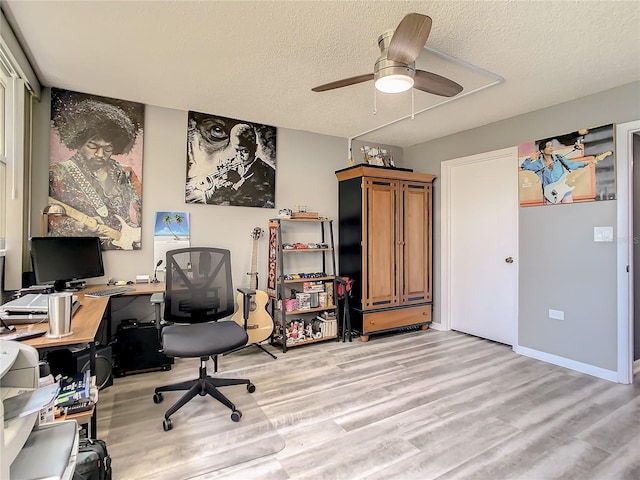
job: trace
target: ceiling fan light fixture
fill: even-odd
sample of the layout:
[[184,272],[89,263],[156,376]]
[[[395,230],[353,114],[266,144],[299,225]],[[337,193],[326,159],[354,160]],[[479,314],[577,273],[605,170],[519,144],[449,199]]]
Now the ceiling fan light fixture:
[[384,93],[400,93],[408,90],[413,87],[415,72],[414,64],[408,65],[395,62],[388,60],[384,54],[376,62],[374,73],[374,85],[377,90]]
[[385,93],[400,93],[408,90],[414,86],[414,80],[412,77],[402,74],[391,74],[380,77],[375,80],[375,88],[379,91]]

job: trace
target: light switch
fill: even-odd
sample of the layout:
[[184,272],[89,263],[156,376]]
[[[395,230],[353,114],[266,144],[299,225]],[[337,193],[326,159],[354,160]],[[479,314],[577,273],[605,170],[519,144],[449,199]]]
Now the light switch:
[[594,227],[594,242],[613,242],[613,227],[609,226],[607,227]]
[[549,309],[549,318],[554,319],[560,320],[564,320],[564,311],[555,310],[553,309]]

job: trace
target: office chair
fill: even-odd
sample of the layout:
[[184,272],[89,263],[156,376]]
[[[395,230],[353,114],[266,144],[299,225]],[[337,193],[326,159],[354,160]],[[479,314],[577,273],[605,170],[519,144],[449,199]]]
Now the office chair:
[[[237,289],[243,294],[244,306],[244,328],[234,321],[221,321],[234,313],[234,298],[232,284],[230,250],[204,247],[195,247],[174,250],[166,252],[166,284],[165,293],[152,295],[151,302],[155,305],[156,321],[164,354],[171,357],[201,359],[198,379],[155,388],[153,399],[156,404],[163,401],[162,392],[187,390],[185,394],[165,412],[163,426],[165,432],[173,429],[170,416],[197,395],[204,396],[208,394],[231,409],[231,419],[237,423],[242,415],[232,402],[219,391],[217,387],[245,384],[248,392],[253,393],[256,387],[247,379],[215,378],[206,374],[206,362],[212,357],[214,364],[214,373],[218,371],[218,355],[247,344],[246,322],[249,315],[251,296],[256,292],[248,289]],[[164,302],[164,316],[160,313]]]

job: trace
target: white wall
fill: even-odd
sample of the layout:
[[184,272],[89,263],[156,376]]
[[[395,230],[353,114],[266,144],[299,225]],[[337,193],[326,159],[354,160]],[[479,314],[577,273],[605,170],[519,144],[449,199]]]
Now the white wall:
[[[616,253],[615,244],[593,244],[593,226],[616,226],[616,200],[552,207],[527,207],[520,210],[519,295],[519,346],[610,371],[615,371],[617,354]],[[640,118],[640,81],[617,88],[407,148],[404,152],[404,165],[419,171],[439,175],[442,161],[513,146],[523,142],[594,126],[632,121]],[[440,188],[436,180],[434,191],[434,298],[439,298],[440,278]],[[566,321],[561,324],[549,321],[548,311],[559,298],[563,305]],[[434,322],[440,323],[439,304],[434,302]],[[549,262],[554,268],[540,268],[544,262]],[[552,273],[564,272],[560,278]],[[549,248],[557,249],[549,256]],[[549,239],[541,244],[541,237]]]
[[[106,274],[104,279],[94,279],[93,283],[105,282],[108,277],[125,280],[134,279],[137,274],[153,274],[153,228],[156,211],[187,211],[190,216],[192,245],[216,246],[231,250],[235,287],[249,286],[248,272],[251,266],[252,240],[251,233],[254,227],[260,226],[266,231],[258,245],[258,269],[261,289],[266,278],[267,240],[266,235],[268,219],[277,216],[278,209],[306,205],[310,211],[318,211],[321,215],[335,219],[337,214],[337,184],[334,171],[347,166],[347,139],[287,129],[277,129],[276,209],[186,204],[184,199],[186,167],[186,136],[187,112],[146,105],[144,133],[142,249],[135,251],[105,251],[104,256]],[[48,184],[50,107],[50,88],[43,91],[42,101],[34,106],[34,123],[32,179],[32,201],[31,236],[39,235],[39,211],[47,204]]]

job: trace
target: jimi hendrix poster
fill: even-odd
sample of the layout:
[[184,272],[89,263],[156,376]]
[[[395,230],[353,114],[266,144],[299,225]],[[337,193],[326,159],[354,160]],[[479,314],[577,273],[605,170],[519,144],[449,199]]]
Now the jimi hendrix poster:
[[142,175],[144,105],[137,103],[53,88],[51,95],[50,161],[49,178],[49,203],[61,206],[64,214],[48,216],[48,231],[50,236],[100,236],[104,250],[114,249],[131,250],[141,249]]

